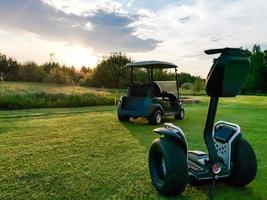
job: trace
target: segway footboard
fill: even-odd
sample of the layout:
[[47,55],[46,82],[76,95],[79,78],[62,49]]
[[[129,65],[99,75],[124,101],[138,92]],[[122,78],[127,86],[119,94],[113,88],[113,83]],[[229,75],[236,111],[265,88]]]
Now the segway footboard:
[[[212,134],[213,140],[217,155],[220,157],[223,163],[224,167],[217,175],[218,182],[223,182],[229,178],[231,174],[231,163],[233,163],[233,151],[235,142],[241,138],[240,127],[236,124],[231,123],[223,121],[219,121],[214,125]],[[198,185],[207,184],[211,182],[214,178],[214,176],[211,170],[212,166],[210,165],[208,156],[205,152],[197,151],[188,151],[188,161],[189,183],[192,185]]]

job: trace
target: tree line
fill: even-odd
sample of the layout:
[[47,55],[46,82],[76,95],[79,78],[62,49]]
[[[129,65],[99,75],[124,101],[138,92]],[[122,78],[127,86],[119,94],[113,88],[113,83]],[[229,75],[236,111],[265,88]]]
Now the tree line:
[[250,58],[251,62],[251,66],[247,80],[242,89],[241,93],[244,94],[252,94],[263,93],[267,93],[267,50],[262,51],[260,45],[254,45],[252,49],[252,54]]
[[[6,55],[0,53],[0,81],[16,81],[39,82],[62,84],[72,84],[91,87],[118,88],[126,88],[129,83],[130,77],[130,69],[124,65],[133,61],[133,60],[124,53],[118,52],[102,58],[104,59],[94,68],[86,67],[81,67],[79,70],[73,66],[69,67],[54,62],[38,65],[34,62],[18,63],[15,59],[7,57]],[[253,94],[261,92],[267,92],[267,50],[262,51],[260,45],[254,45],[252,51],[250,72],[247,80],[242,89],[242,94]],[[188,83],[192,85],[197,91],[203,89],[204,85],[204,80],[197,76],[194,76],[188,73],[182,72],[178,74],[179,85],[188,87]],[[175,80],[175,73],[167,70],[157,69],[154,73],[155,80]],[[147,71],[140,69],[134,69],[134,80],[141,82],[147,80]]]
[[[91,87],[112,88],[125,88],[129,84],[130,78],[130,68],[125,66],[128,62],[133,62],[132,59],[125,54],[120,52],[118,53],[113,53],[107,57],[103,57],[103,60],[94,68],[86,67],[84,66],[78,69],[73,66],[69,67],[54,62],[38,65],[34,62],[18,63],[15,59],[7,57],[6,55],[0,53],[0,81],[17,81],[36,82],[40,82],[62,84],[72,84]],[[154,71],[154,76],[156,80],[175,80],[175,73],[158,69]],[[202,79],[198,77],[183,72],[178,74],[180,86],[184,83],[194,83],[198,79]],[[139,82],[147,81],[147,71],[140,69],[134,69],[134,77],[135,81],[141,81]]]

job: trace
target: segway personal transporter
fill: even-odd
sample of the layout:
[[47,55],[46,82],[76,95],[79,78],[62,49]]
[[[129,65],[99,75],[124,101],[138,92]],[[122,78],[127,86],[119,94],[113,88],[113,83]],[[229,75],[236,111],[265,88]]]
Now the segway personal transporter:
[[255,178],[257,169],[257,163],[255,153],[250,145],[242,136],[240,126],[236,124],[223,121],[214,123],[219,97],[235,97],[240,91],[242,85],[246,79],[249,71],[250,65],[249,52],[244,50],[231,48],[205,50],[205,54],[214,54],[221,53],[220,57],[215,60],[207,77],[206,84],[206,91],[210,98],[209,107],[204,132],[204,140],[208,150],[208,155],[200,151],[188,151],[188,146],[186,138],[182,130],[178,127],[170,123],[165,123],[165,128],[158,128],[153,131],[162,136],[153,141],[149,151],[149,169],[152,182],[156,189],[163,195],[178,195],[183,192],[187,183],[194,185],[209,184],[214,182],[214,180],[236,186],[243,186],[248,184]]

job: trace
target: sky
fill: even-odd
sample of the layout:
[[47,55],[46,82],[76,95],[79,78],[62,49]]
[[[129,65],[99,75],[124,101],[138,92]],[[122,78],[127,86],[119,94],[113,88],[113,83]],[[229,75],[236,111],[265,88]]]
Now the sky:
[[260,44],[263,49],[267,48],[267,0],[152,0],[62,0],[0,0],[0,52],[18,60],[19,62],[34,61],[40,64],[50,60],[50,54],[53,53],[53,60],[62,64],[73,65],[77,67],[86,66],[95,67],[103,57],[118,51],[125,53],[135,61],[148,60],[161,60],[175,63],[181,71],[204,77],[209,71],[214,55],[204,55],[204,49],[231,47],[241,47],[251,49],[254,44]]

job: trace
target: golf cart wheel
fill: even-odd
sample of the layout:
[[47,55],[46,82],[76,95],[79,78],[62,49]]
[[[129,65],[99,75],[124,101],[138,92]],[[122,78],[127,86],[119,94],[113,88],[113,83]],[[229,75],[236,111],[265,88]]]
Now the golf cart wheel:
[[188,171],[186,154],[183,148],[175,139],[169,138],[162,138],[160,139],[156,139],[153,141],[149,151],[149,166],[150,174],[152,181],[152,183],[160,194],[167,196],[173,196],[181,194],[184,190],[187,183]]
[[241,139],[236,142],[235,147],[235,151],[233,155],[233,165],[232,174],[230,178],[229,184],[240,187],[244,186],[250,183],[255,178],[257,170],[257,162],[255,154],[251,146],[246,140],[242,139]]
[[180,114],[175,115],[175,119],[181,120],[184,119],[185,113],[184,109],[181,109],[179,113]]
[[118,117],[119,121],[129,121],[130,120],[130,116],[126,115],[122,115],[118,114]]
[[157,125],[161,123],[162,121],[162,111],[160,109],[156,109],[151,115],[148,120],[150,121],[148,122],[152,125]]

